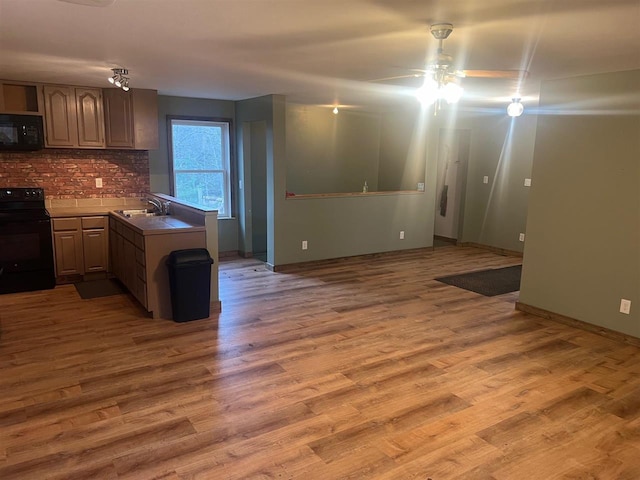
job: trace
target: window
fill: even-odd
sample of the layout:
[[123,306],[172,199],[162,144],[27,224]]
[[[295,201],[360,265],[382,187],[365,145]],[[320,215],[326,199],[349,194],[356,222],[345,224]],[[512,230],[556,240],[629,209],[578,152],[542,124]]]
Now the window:
[[172,193],[176,198],[218,210],[218,217],[231,217],[230,166],[230,122],[198,119],[192,119],[170,118],[170,131],[172,175],[171,181]]

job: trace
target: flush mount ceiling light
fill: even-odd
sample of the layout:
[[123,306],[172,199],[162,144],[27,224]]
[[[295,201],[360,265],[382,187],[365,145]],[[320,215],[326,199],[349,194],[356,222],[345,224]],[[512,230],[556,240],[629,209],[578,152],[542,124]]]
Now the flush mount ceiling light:
[[109,83],[113,84],[118,87],[123,89],[125,91],[129,91],[129,78],[125,75],[128,75],[128,70],[123,68],[112,68],[113,76],[108,78]]
[[524,110],[524,108],[520,100],[522,100],[519,98],[513,98],[511,103],[508,105],[507,110],[507,114],[511,117],[516,117],[521,116]]

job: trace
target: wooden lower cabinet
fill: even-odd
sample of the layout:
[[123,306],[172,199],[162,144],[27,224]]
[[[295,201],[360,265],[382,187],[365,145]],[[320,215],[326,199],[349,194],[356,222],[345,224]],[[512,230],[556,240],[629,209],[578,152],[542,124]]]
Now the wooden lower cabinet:
[[94,272],[103,272],[108,270],[109,262],[108,251],[109,253],[108,242],[108,220],[106,216],[98,217],[82,217],[82,229],[83,245],[84,265],[85,273]]
[[123,223],[111,218],[109,231],[111,244],[112,273],[117,277],[145,308],[147,308],[147,297],[146,278],[144,270],[144,237]]
[[149,234],[131,226],[125,220],[113,215],[109,220],[109,226],[112,272],[154,318],[172,319],[172,313],[168,269],[166,261],[171,251],[182,249],[206,247],[206,236],[204,230],[172,232],[170,228],[165,232]]
[[54,218],[52,222],[56,268],[57,277],[72,275],[82,275],[95,272],[106,272],[109,267],[107,217],[103,216],[93,216],[89,217],[78,217]]
[[56,267],[57,276],[67,275],[84,274],[84,269],[82,242],[82,236],[80,230],[76,231],[53,231]]

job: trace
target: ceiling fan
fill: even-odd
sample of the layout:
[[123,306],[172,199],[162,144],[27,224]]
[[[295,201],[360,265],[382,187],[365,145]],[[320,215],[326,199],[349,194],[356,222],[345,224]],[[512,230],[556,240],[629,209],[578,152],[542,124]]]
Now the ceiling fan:
[[453,63],[453,57],[449,54],[444,52],[443,43],[453,31],[453,25],[450,23],[438,23],[430,26],[430,31],[432,35],[438,42],[437,55],[428,62],[425,69],[410,69],[417,73],[381,78],[373,81],[384,81],[396,79],[426,76],[430,74],[435,78],[438,74],[451,77],[466,78],[464,77],[489,78],[522,79],[528,76],[527,70],[455,70]]
[[454,103],[458,101],[463,93],[460,84],[460,79],[468,77],[483,78],[516,79],[522,80],[528,76],[528,72],[524,70],[459,70],[455,68],[453,58],[450,54],[444,52],[443,44],[453,30],[453,25],[449,23],[438,23],[430,26],[430,32],[438,42],[437,55],[429,61],[424,69],[410,69],[416,73],[376,79],[376,83],[399,79],[425,77],[425,84],[419,89],[418,96],[423,103],[431,104],[443,99],[450,103]]

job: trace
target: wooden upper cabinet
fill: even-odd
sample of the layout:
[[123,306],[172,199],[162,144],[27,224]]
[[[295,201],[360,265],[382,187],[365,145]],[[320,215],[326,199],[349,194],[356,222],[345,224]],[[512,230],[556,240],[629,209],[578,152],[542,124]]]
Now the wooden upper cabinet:
[[43,114],[43,102],[41,89],[38,85],[21,82],[17,82],[0,80],[0,113],[5,113],[39,115]]
[[134,132],[135,148],[147,150],[158,148],[158,112],[157,91],[151,90],[133,89],[133,95],[134,125]]
[[78,135],[76,114],[75,95],[74,88],[67,86],[44,86],[43,89],[45,108],[46,146],[51,147],[78,147]]
[[78,134],[78,146],[83,147],[105,147],[104,130],[104,119],[102,95],[102,89],[98,88],[76,88],[75,92]]
[[102,88],[61,85],[47,85],[0,80],[0,113],[12,113],[44,115],[45,135],[45,146],[60,148],[104,148],[150,150],[158,148],[158,116],[157,91],[146,89],[132,89],[126,92],[118,88]]
[[132,97],[132,91],[125,92],[120,89],[105,89],[103,93],[104,101],[106,142],[106,147],[125,148],[134,148],[133,106]]
[[158,121],[157,92],[153,90],[135,89],[125,92],[120,89],[103,89],[105,118],[106,148],[126,148],[146,150],[158,148]]
[[104,139],[104,117],[102,103],[102,89],[64,86],[52,86],[44,85],[43,90],[45,105],[46,147],[104,148],[105,144]]

